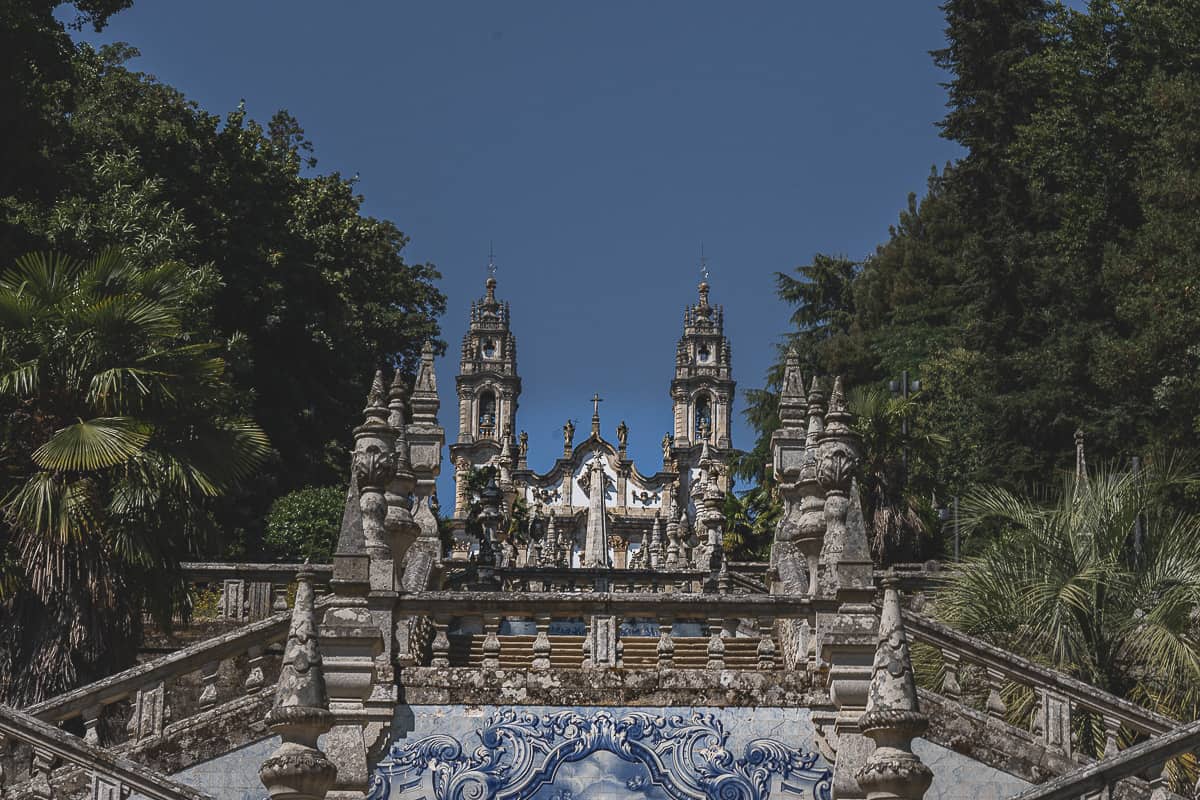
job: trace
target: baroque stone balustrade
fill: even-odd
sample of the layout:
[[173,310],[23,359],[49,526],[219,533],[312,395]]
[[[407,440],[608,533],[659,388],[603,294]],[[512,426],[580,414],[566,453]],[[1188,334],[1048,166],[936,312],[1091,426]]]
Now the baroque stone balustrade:
[[[602,669],[628,666],[719,671],[728,669],[772,671],[784,662],[774,625],[781,619],[799,619],[814,624],[817,612],[834,613],[837,603],[813,598],[755,594],[597,591],[521,592],[432,591],[406,595],[400,600],[404,613],[429,618],[434,633],[419,663],[431,667],[529,668],[535,671],[561,667]],[[470,621],[476,621],[467,655],[452,640],[468,629]],[[570,621],[579,624],[578,634],[553,635],[552,625]],[[501,635],[502,621],[523,623],[527,631],[517,635]],[[638,631],[621,633],[626,624]],[[683,626],[695,629],[681,637]]]
[[[917,613],[905,611],[904,622],[911,640],[937,649],[942,659],[942,682],[939,693],[952,700],[960,701],[973,692],[983,697],[987,714],[1000,721],[1020,722],[1008,709],[1004,696],[1012,685],[1033,692],[1036,704],[1030,727],[1047,747],[1072,757],[1078,749],[1072,739],[1073,723],[1082,714],[1091,714],[1102,722],[1106,735],[1103,756],[1108,757],[1118,753],[1123,730],[1134,737],[1160,737],[1179,728],[1180,722],[1132,703],[1057,671],[1042,666]],[[967,686],[968,667],[978,677],[981,686]]]
[[[1200,719],[1177,727],[1159,736],[1128,748],[1113,756],[1099,760],[1080,769],[1034,787],[1016,796],[1013,800],[1085,800],[1113,797],[1118,783],[1129,778],[1148,777],[1156,798],[1173,796],[1164,789],[1163,767],[1171,758],[1200,749]],[[1200,782],[1190,790],[1190,798],[1200,797]]]
[[[168,721],[178,721],[194,713],[208,711],[224,701],[254,695],[274,684],[275,659],[269,651],[286,639],[291,613],[285,611],[134,667],[24,709],[29,716],[47,723],[64,723],[82,728],[85,743],[100,746],[135,743],[163,734]],[[122,720],[127,739],[114,734]]]
[[[186,562],[181,565],[183,573],[193,588],[193,598],[206,590],[215,594],[217,598],[216,616],[219,620],[240,623],[257,621],[288,609],[290,587],[295,583],[296,575],[305,564],[234,563],[216,562]],[[307,565],[314,576],[314,586],[320,591],[327,590],[332,574],[332,564]]]
[[0,705],[0,739],[8,749],[25,748],[29,753],[28,771],[20,770],[17,775],[4,775],[8,780],[24,778],[26,782],[21,797],[50,799],[61,797],[61,789],[51,784],[52,772],[61,765],[73,767],[86,777],[88,797],[94,800],[125,800],[132,791],[152,800],[213,800],[210,796],[150,770],[146,767],[79,739],[28,714]]

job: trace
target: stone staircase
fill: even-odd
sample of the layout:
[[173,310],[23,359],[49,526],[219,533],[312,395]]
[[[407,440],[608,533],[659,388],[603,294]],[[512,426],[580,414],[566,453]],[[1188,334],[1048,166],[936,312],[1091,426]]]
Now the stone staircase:
[[[164,654],[112,676],[19,712],[0,708],[1,732],[8,743],[0,760],[4,778],[0,797],[119,798],[127,786],[147,797],[189,800],[204,797],[166,777],[270,737],[263,720],[272,702],[280,644],[286,635],[290,612],[280,611]],[[1161,769],[1164,762],[1200,748],[1200,723],[1182,724],[951,629],[914,611],[903,613],[910,640],[937,656],[936,676],[921,693],[921,704],[931,718],[928,740],[1035,784],[1028,798],[1092,797],[1100,784],[1108,797],[1169,799]],[[747,636],[744,629],[721,638],[725,671],[763,679],[757,636]],[[617,673],[631,674],[659,669],[659,635],[623,635]],[[551,669],[562,671],[564,682],[583,674],[585,636],[551,634]],[[713,639],[703,636],[673,636],[672,670],[707,671]],[[484,635],[450,633],[449,667],[482,675]],[[534,635],[499,635],[499,669],[532,674]],[[1089,757],[1072,737],[1071,722],[1085,716],[1101,721],[1109,735],[1099,760]],[[1005,700],[1021,693],[1036,698],[1037,710],[1032,715],[1008,707]],[[144,776],[133,783],[130,770]]]

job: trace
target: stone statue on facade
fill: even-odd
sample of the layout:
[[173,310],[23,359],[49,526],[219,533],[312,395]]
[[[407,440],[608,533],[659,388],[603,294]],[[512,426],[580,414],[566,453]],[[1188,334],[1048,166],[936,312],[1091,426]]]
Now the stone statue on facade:
[[563,427],[564,443],[564,454],[569,455],[572,449],[573,443],[573,439],[575,432],[575,426],[572,420],[569,419]]

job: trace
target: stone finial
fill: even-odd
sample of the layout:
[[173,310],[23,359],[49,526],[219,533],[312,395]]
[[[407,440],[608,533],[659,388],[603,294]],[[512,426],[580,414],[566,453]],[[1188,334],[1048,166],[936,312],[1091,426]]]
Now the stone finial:
[[825,415],[825,423],[826,433],[832,435],[841,434],[845,432],[852,417],[847,408],[841,375],[834,378],[833,386],[829,396],[828,405]]
[[779,416],[783,427],[804,427],[807,417],[808,403],[803,384],[803,380],[800,370],[800,360],[798,352],[793,347],[788,350],[785,360],[785,368],[779,402]]
[[370,390],[368,394],[367,405],[368,409],[384,409],[385,392],[383,376],[383,371],[380,369],[376,371]]
[[902,618],[897,577],[891,573],[883,580],[884,594],[876,650],[866,709],[858,721],[863,734],[875,741],[876,748],[856,775],[857,781],[869,800],[920,800],[932,782],[932,771],[912,752],[911,741],[925,732],[928,726],[928,718],[920,712],[907,638]]
[[496,302],[495,291],[497,284],[495,277],[489,276],[486,282],[486,303],[493,306]]
[[258,774],[271,797],[283,800],[323,800],[336,777],[337,768],[317,746],[318,737],[330,729],[333,719],[327,708],[326,692],[317,637],[312,581],[313,573],[306,567],[297,575],[298,585],[290,628],[278,680],[274,705],[266,718],[267,726],[283,740],[279,748],[263,762]]
[[818,378],[814,375],[808,394],[808,425],[806,439],[806,450],[815,451],[819,439],[824,430],[825,424],[825,395]]
[[433,343],[427,339],[422,348],[421,357],[414,383],[411,399],[412,420],[414,424],[435,426],[440,405],[434,361],[435,351]]

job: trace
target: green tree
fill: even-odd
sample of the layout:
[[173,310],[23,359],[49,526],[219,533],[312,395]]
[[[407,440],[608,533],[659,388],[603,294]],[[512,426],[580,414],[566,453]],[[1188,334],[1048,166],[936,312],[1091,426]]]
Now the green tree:
[[60,90],[68,99],[43,110],[58,126],[49,173],[39,173],[46,190],[22,189],[0,197],[0,214],[8,235],[0,238],[0,258],[45,246],[79,255],[118,245],[147,259],[210,265],[217,282],[188,322],[203,339],[219,343],[242,411],[261,421],[275,451],[252,488],[247,486],[218,510],[224,525],[247,532],[252,549],[271,499],[297,487],[336,484],[346,472],[344,437],[359,415],[363,383],[383,362],[412,373],[424,341],[438,337],[437,316],[444,312],[445,298],[433,283],[440,276],[431,265],[407,263],[401,254],[408,240],[393,223],[364,215],[354,179],[316,172],[312,149],[297,121],[283,110],[259,125],[240,107],[223,117],[204,111],[178,91],[126,66],[137,50],[115,45],[97,51],[81,44],[70,53],[71,68]]
[[330,563],[336,545],[345,504],[346,491],[338,487],[306,487],[283,496],[273,503],[266,517],[264,542],[270,555],[276,560],[295,562]]
[[2,447],[4,494],[0,545],[4,558],[0,602],[0,699],[23,706],[134,663],[144,608],[166,625],[186,594],[178,561],[220,541],[211,512],[214,500],[251,476],[262,464],[270,446],[259,426],[235,414],[223,361],[180,322],[189,308],[215,289],[212,273],[173,262],[148,267],[113,249],[86,263],[63,255],[27,255],[0,276],[0,408],[5,432]]
[[740,492],[727,492],[723,511],[726,520],[723,542],[727,558],[734,561],[768,561],[776,527],[782,512],[782,503],[772,480],[767,479],[758,484]]
[[[1200,611],[1200,517],[1178,512],[1177,494],[1198,479],[1187,463],[1174,456],[1159,456],[1138,474],[1106,466],[1079,480],[1072,476],[1058,491],[1031,499],[997,487],[980,488],[963,498],[964,527],[968,532],[992,527],[994,538],[978,556],[965,560],[938,593],[935,613],[957,628],[1072,675],[1098,687],[1177,718],[1194,719],[1200,711],[1200,648],[1195,637],[1195,620]],[[1089,726],[1082,743],[1095,754],[1104,749],[1103,726]]]
[[936,540],[936,513],[931,501],[934,484],[931,468],[948,440],[932,429],[910,424],[905,434],[903,421],[912,420],[920,403],[919,396],[894,397],[882,389],[869,386],[852,388],[848,397],[848,409],[855,415],[854,426],[862,440],[863,457],[859,471],[861,500],[875,561],[880,564],[924,560],[937,554],[940,542]]

